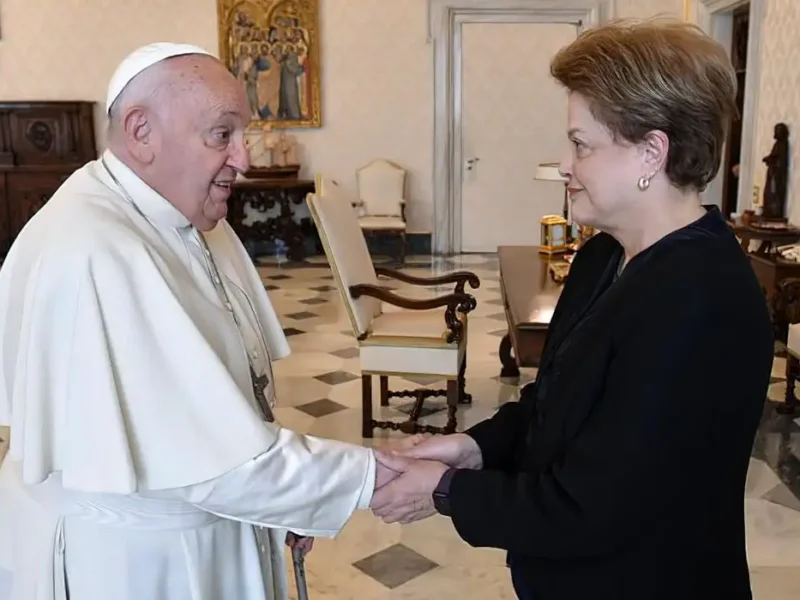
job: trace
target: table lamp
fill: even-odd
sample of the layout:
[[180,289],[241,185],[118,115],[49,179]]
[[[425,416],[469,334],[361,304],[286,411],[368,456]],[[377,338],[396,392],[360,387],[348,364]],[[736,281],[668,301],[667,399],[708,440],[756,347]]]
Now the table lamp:
[[570,206],[567,188],[568,178],[561,174],[558,163],[540,163],[537,168],[534,179],[544,181],[555,181],[562,182],[564,186],[563,216],[571,224]]

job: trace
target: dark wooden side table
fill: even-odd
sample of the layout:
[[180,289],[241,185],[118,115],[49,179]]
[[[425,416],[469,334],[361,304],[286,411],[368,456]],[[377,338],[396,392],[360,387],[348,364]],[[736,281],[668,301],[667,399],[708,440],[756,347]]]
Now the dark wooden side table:
[[800,323],[800,278],[790,277],[781,280],[777,285],[778,289],[776,301],[777,307],[777,314],[779,314],[786,329],[786,342],[785,346],[786,366],[785,372],[786,378],[786,385],[785,402],[776,407],[777,413],[795,417],[800,411],[800,404],[795,393],[796,382],[800,376],[800,346],[795,339],[790,339],[789,329],[791,325]]
[[760,226],[758,221],[751,223],[744,223],[740,222],[728,222],[729,226],[740,240],[741,245],[746,252],[750,253],[750,247],[751,241],[757,241],[761,243],[754,254],[767,255],[773,254],[776,246],[792,244],[800,241],[800,229],[790,225],[784,227],[772,228]]
[[501,377],[519,377],[521,367],[538,367],[550,322],[563,285],[554,281],[549,271],[549,263],[554,262],[565,263],[564,257],[559,255],[551,257],[539,253],[537,246],[500,246],[498,250],[500,273],[500,285],[509,332],[502,338],[499,349],[499,357],[502,364]]
[[[307,195],[315,190],[315,181],[286,178],[278,179],[249,179],[236,182],[229,202],[228,222],[243,242],[273,242],[278,238],[287,245],[287,256],[290,260],[299,261],[305,257],[304,240],[308,237],[318,240],[316,230],[310,217],[297,218],[295,208],[304,203]],[[245,208],[248,204],[259,213],[265,213],[279,206],[279,213],[273,217],[268,217],[266,221],[255,221],[250,224],[245,224]]]
[[752,253],[748,255],[757,278],[765,294],[771,314],[776,339],[785,343],[787,339],[787,332],[789,321],[781,294],[780,286],[783,281],[800,277],[800,263],[785,260],[776,254],[767,255]]

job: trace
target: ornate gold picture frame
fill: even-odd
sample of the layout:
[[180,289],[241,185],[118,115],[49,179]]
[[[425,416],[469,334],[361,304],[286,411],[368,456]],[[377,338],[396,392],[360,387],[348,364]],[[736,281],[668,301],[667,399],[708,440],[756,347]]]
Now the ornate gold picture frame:
[[319,26],[319,0],[217,0],[220,58],[243,85],[251,108],[252,127],[257,128],[268,125],[274,128],[308,128],[321,126]]

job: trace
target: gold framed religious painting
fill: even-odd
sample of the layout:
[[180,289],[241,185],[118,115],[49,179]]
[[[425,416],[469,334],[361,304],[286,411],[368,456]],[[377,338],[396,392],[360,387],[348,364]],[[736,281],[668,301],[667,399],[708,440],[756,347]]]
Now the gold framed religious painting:
[[219,28],[220,58],[241,83],[246,93],[252,119],[251,127],[292,128],[321,127],[320,104],[319,0],[217,0]]

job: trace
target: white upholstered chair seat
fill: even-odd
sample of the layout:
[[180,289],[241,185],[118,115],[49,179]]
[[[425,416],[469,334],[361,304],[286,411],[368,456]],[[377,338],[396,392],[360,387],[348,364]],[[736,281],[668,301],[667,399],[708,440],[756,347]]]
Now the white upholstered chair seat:
[[[384,375],[420,374],[441,376],[446,379],[456,379],[459,374],[460,365],[464,355],[466,336],[462,336],[457,342],[447,342],[450,331],[446,326],[441,310],[420,311],[384,312],[375,319],[366,337],[360,341],[360,355],[362,372]],[[461,320],[466,328],[467,315],[461,315]]]
[[359,218],[358,221],[361,228],[366,230],[381,231],[406,231],[406,223],[400,216],[365,216]]
[[375,338],[382,338],[386,337],[411,339],[418,338],[428,340],[432,342],[445,344],[449,331],[443,318],[441,309],[436,310],[418,311],[400,311],[384,312],[374,319],[368,337]]
[[375,375],[383,377],[413,375],[434,376],[446,380],[457,386],[466,349],[466,344],[462,342],[451,344],[428,344],[422,339],[415,344],[403,344],[403,338],[368,338],[360,343],[360,361],[362,374]]

